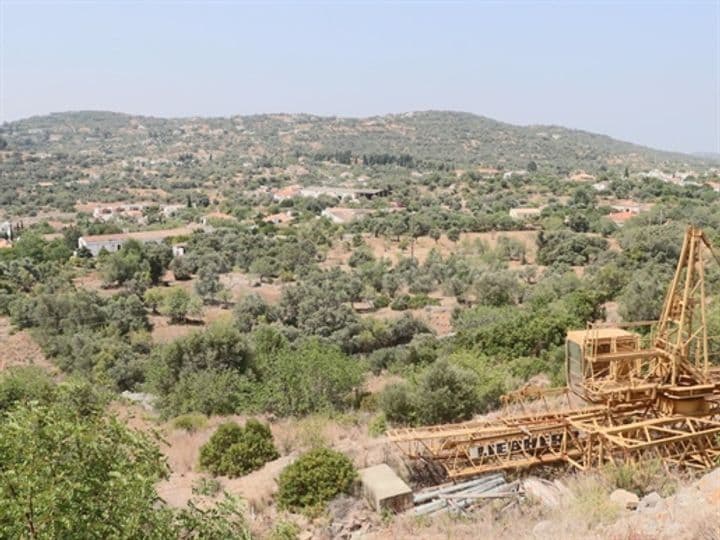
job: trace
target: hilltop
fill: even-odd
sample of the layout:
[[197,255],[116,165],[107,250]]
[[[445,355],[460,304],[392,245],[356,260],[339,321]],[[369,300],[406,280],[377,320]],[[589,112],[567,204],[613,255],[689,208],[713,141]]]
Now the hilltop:
[[639,168],[665,167],[675,169],[690,167],[701,168],[711,163],[706,157],[661,151],[613,139],[607,136],[555,126],[518,126],[463,112],[429,111],[360,118],[323,117],[304,114],[269,114],[223,118],[179,118],[167,119],[98,111],[83,111],[50,114],[7,123],[0,128],[0,136],[8,142],[7,150],[46,152],[81,152],[88,155],[99,153],[106,159],[123,156],[147,157],[200,149],[213,153],[272,158],[287,156],[311,156],[349,153],[354,157],[372,154],[408,155],[417,161],[443,162],[458,165],[481,165],[505,168],[523,168],[531,161],[549,170],[582,168],[592,170],[616,166]]

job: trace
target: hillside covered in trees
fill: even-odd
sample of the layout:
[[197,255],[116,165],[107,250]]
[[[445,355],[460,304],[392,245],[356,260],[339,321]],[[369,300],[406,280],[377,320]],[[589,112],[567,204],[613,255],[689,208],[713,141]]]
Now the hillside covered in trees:
[[708,161],[699,157],[655,150],[592,133],[555,126],[518,126],[463,112],[426,111],[366,118],[321,117],[301,114],[278,114],[213,118],[188,118],[166,119],[97,111],[50,114],[4,124],[0,133],[10,149],[21,151],[99,153],[105,160],[139,156],[151,157],[170,150],[192,151],[200,146],[216,154],[247,154],[268,157],[316,155],[361,157],[365,155],[406,155],[416,160],[450,163],[457,165],[479,164],[509,168],[525,167],[531,160],[544,167],[596,169],[620,164],[638,167],[669,166],[678,167],[701,166]]

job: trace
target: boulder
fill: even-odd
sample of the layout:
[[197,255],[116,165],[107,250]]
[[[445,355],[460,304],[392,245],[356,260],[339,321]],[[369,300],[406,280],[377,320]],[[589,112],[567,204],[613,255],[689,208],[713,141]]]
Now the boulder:
[[656,492],[651,492],[642,498],[639,502],[637,506],[637,510],[642,512],[647,510],[656,508],[663,500],[661,496]]
[[637,495],[626,490],[622,489],[617,489],[612,492],[609,499],[623,508],[633,510],[637,508],[639,501],[639,499]]
[[703,476],[697,483],[699,490],[706,496],[714,496],[720,499],[720,468],[718,468]]
[[550,537],[550,532],[552,528],[552,522],[548,520],[544,520],[538,522],[533,528],[532,532],[534,537],[544,539]]
[[558,487],[552,483],[542,479],[533,477],[531,477],[524,480],[523,487],[525,493],[541,502],[545,506],[552,508],[558,507],[560,505],[562,494]]

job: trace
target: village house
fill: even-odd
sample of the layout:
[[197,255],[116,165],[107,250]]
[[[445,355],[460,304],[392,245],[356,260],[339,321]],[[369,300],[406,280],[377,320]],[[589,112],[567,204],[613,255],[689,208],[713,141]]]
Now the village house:
[[172,251],[173,257],[180,257],[185,255],[186,253],[187,248],[187,244],[183,243],[177,243],[179,244],[174,244],[172,247]]
[[217,211],[205,215],[202,219],[202,225],[208,225],[210,221],[238,221],[235,217],[229,214]]
[[108,252],[116,252],[129,240],[135,240],[141,243],[160,243],[169,238],[189,236],[198,228],[190,226],[188,227],[151,231],[126,232],[122,233],[85,236],[78,238],[78,249],[88,249],[93,256],[97,256],[103,249]]
[[619,211],[608,214],[607,218],[615,224],[616,226],[621,227],[630,219],[638,215],[638,213],[630,211]]
[[542,208],[519,207],[517,208],[513,208],[509,210],[509,216],[514,219],[524,221],[540,215],[542,211]]
[[165,205],[161,207],[164,217],[168,218],[173,216],[179,211],[187,207],[186,205],[180,204],[176,204],[172,205]]
[[364,209],[337,207],[330,207],[324,209],[321,213],[322,216],[327,218],[335,224],[346,224],[354,221],[363,219],[373,211],[369,209]]
[[346,198],[352,200],[367,199],[369,200],[378,197],[388,196],[391,192],[387,189],[359,189],[339,187],[321,186],[309,186],[300,189],[300,195],[306,197],[312,197],[316,198],[322,196],[327,196],[342,199]]
[[289,223],[293,218],[292,213],[288,211],[289,212],[283,212],[269,215],[263,218],[263,221],[267,223],[271,223],[275,225],[283,225]]
[[514,177],[524,177],[528,175],[528,171],[524,170],[515,170],[511,171],[508,171],[503,174],[503,180],[509,180]]
[[586,172],[582,170],[578,170],[573,172],[569,177],[570,180],[576,182],[584,182],[595,181],[595,176]]
[[485,178],[493,177],[501,173],[499,169],[488,167],[479,167],[475,169],[476,173]]
[[299,196],[301,191],[301,186],[297,185],[291,185],[285,187],[272,190],[273,199],[278,202],[295,197]]
[[13,226],[11,222],[7,221],[0,223],[0,237],[7,240],[12,240],[13,236]]

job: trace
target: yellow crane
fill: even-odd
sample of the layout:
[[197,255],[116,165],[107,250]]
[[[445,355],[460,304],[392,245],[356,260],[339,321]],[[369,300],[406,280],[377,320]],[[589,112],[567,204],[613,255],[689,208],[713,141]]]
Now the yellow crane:
[[[713,259],[720,264],[720,259],[703,231],[696,227],[688,227],[674,276],[667,293],[659,321],[623,325],[589,324],[586,329],[569,331],[565,340],[567,388],[544,390],[526,388],[506,397],[506,402],[519,404],[525,409],[522,414],[508,415],[493,420],[389,430],[388,437],[409,459],[429,461],[441,465],[452,479],[490,472],[564,462],[583,470],[608,462],[620,462],[655,457],[666,463],[702,469],[714,466],[720,457],[720,373],[710,362],[705,271],[706,260]],[[526,400],[565,394],[568,406],[554,408],[547,406],[534,413]],[[573,405],[572,395],[580,398],[581,406]]]

